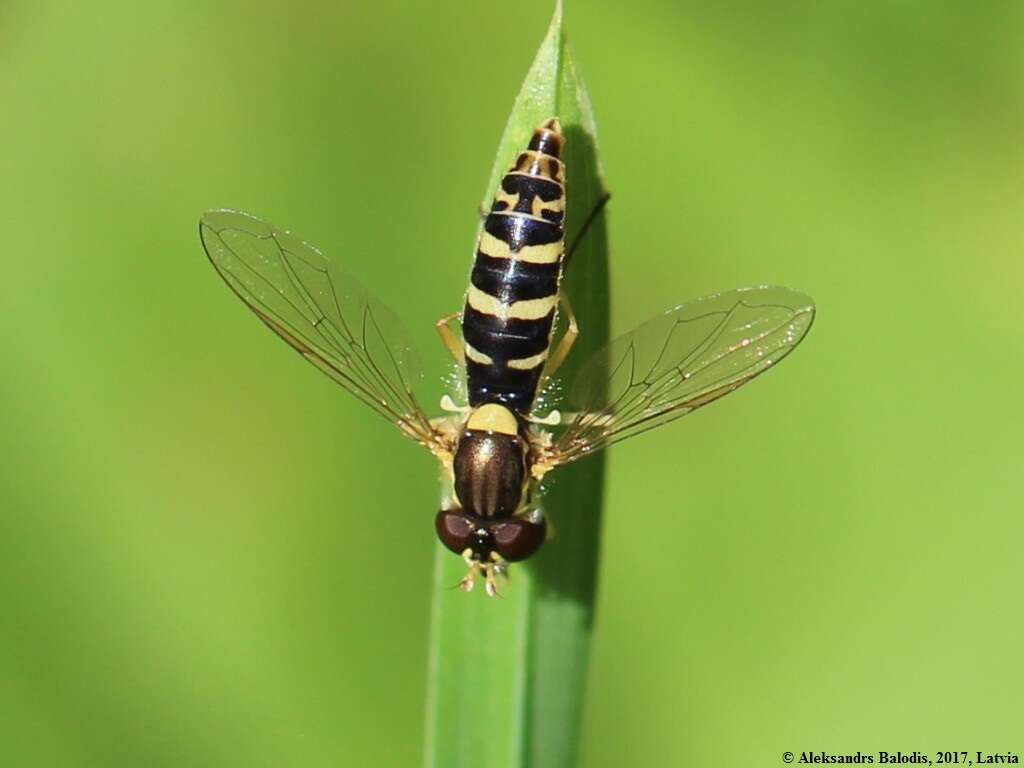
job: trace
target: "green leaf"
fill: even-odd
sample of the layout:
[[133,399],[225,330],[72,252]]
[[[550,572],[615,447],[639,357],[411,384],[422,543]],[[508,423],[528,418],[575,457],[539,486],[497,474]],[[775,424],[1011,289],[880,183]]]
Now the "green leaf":
[[[555,534],[528,563],[513,565],[500,599],[487,599],[481,590],[468,596],[453,588],[465,574],[465,564],[439,544],[436,553],[429,661],[425,764],[432,768],[572,767],[576,761],[594,614],[604,471],[603,458],[599,455],[553,472],[553,482],[544,499],[544,508]],[[595,127],[588,98],[564,35],[559,1],[547,33],[517,97],[492,168],[483,204],[488,208],[498,182],[540,122],[558,115],[566,136],[567,212],[567,243],[573,243],[586,218],[605,193],[598,160]],[[577,247],[561,288],[568,292],[582,332],[559,376],[568,382],[589,354],[607,342],[609,301],[605,214],[600,215]]]

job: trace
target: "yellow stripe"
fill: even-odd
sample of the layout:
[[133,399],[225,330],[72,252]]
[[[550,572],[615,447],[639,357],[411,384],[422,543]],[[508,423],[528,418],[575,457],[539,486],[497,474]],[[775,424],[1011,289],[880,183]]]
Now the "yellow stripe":
[[552,243],[540,245],[524,246],[514,254],[506,242],[484,230],[481,234],[477,249],[482,253],[493,258],[508,259],[517,259],[532,263],[555,263],[562,257],[563,244],[561,240]]
[[558,300],[557,294],[547,297],[515,302],[508,306],[508,317],[514,319],[531,320],[544,318],[554,309]]
[[557,295],[536,299],[519,301],[508,304],[501,302],[495,297],[470,284],[467,294],[467,300],[470,306],[479,312],[505,319],[535,320],[545,317],[556,305],[558,299]]
[[548,356],[548,351],[547,349],[536,355],[526,358],[509,360],[506,367],[518,370],[531,370],[544,363]]
[[518,173],[548,179],[560,184],[564,176],[564,165],[561,160],[534,150],[525,150],[517,158],[507,175]]
[[466,357],[479,364],[486,365],[493,365],[493,359],[489,356],[477,350],[466,342],[465,349]]
[[475,430],[491,432],[513,436],[518,433],[518,422],[510,410],[500,404],[488,403],[477,408],[472,412],[467,421],[466,428],[470,430]]

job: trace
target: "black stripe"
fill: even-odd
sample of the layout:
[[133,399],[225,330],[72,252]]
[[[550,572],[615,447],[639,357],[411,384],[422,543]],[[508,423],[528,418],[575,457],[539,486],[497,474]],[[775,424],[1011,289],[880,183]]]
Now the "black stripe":
[[488,402],[500,402],[515,411],[522,414],[528,413],[533,403],[543,366],[528,371],[483,365],[467,359],[468,393],[469,403],[473,408]]
[[548,297],[557,293],[560,265],[556,263],[533,263],[520,260],[493,258],[478,251],[471,276],[471,283],[480,290],[497,298],[504,303]]
[[539,152],[555,157],[560,157],[562,137],[553,131],[541,129],[536,129],[527,148]]
[[560,224],[504,213],[491,212],[485,220],[485,229],[491,235],[506,242],[510,248],[514,252],[527,245],[540,245],[557,242],[563,238],[563,230]]
[[[538,197],[544,202],[552,202],[561,198],[562,190],[559,185],[543,177],[509,174],[502,179],[502,188],[509,194],[517,193],[517,200],[513,210],[519,213],[532,214],[534,207],[534,201]],[[564,212],[545,209],[539,214],[542,218],[560,225],[564,219]],[[497,210],[507,210],[507,204]]]
[[465,341],[477,350],[502,364],[509,360],[528,358],[541,353],[549,346],[554,310],[543,318],[535,320],[503,319],[474,310],[467,302],[464,308],[462,330]]
[[505,175],[501,182],[502,189],[507,193],[517,193],[521,196],[529,196],[531,200],[538,195],[542,201],[549,202],[559,199],[563,194],[563,188],[555,182],[543,177],[514,174]]

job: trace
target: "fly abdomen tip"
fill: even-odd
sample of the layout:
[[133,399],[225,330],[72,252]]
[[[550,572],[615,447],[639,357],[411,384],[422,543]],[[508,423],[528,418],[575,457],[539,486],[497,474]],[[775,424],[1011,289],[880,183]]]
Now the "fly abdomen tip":
[[562,133],[561,123],[558,117],[552,117],[542,123],[540,127],[557,133]]
[[547,120],[536,128],[529,144],[528,149],[557,158],[561,157],[565,139],[561,131],[561,125],[557,116]]

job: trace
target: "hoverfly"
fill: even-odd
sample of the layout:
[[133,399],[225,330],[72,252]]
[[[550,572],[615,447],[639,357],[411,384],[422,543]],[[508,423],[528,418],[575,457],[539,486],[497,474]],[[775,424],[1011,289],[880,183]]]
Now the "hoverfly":
[[[800,342],[811,326],[815,308],[809,297],[779,286],[739,289],[691,301],[654,318],[601,349],[583,367],[567,394],[572,413],[536,413],[538,393],[570,352],[579,328],[559,284],[572,249],[564,249],[565,168],[561,158],[565,140],[557,117],[541,124],[502,180],[481,228],[464,308],[436,323],[443,342],[464,370],[468,403],[459,406],[447,395],[440,404],[449,415],[429,419],[414,396],[414,385],[421,376],[416,358],[396,317],[319,250],[253,216],[228,210],[210,211],[201,218],[200,234],[208,256],[219,274],[259,318],[310,362],[437,457],[454,491],[434,518],[440,542],[467,561],[468,571],[460,586],[468,592],[482,576],[488,595],[496,595],[496,576],[507,573],[507,563],[527,559],[544,544],[548,527],[539,503],[541,479],[554,468],[582,458],[613,443],[681,417],[737,389],[782,359]],[[555,344],[555,321],[559,308],[567,314],[567,328]],[[461,340],[449,325],[461,319]]]

